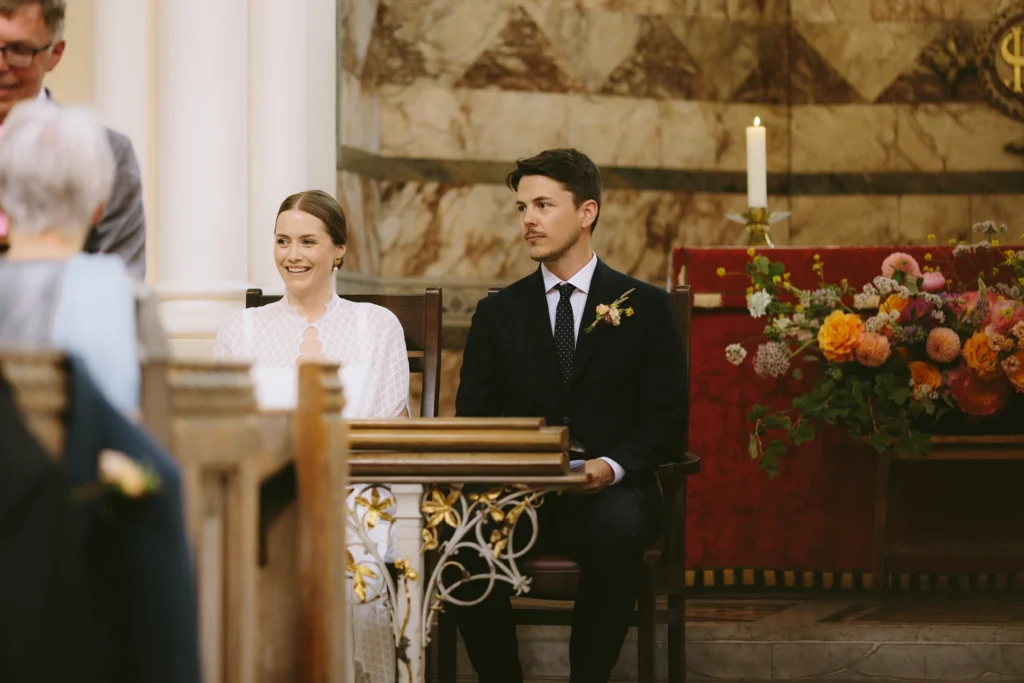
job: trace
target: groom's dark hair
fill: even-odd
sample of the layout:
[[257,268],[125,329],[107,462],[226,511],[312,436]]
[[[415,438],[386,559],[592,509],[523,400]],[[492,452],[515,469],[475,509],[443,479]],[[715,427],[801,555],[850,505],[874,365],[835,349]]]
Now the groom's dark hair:
[[516,167],[507,177],[507,185],[513,191],[517,191],[521,179],[526,176],[542,176],[550,178],[560,183],[572,194],[575,205],[578,209],[586,200],[594,200],[598,206],[598,211],[591,226],[591,235],[596,227],[600,212],[602,185],[600,173],[593,161],[586,155],[575,149],[549,149],[533,157],[517,160]]

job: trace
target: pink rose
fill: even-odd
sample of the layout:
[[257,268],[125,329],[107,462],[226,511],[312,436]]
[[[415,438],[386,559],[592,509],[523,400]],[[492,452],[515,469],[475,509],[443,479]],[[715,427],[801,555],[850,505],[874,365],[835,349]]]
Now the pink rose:
[[931,293],[936,293],[943,290],[946,285],[946,280],[943,274],[937,271],[923,273],[923,278],[922,287],[923,291]]
[[882,275],[891,279],[895,272],[902,271],[912,278],[921,278],[922,274],[920,267],[916,260],[911,256],[905,253],[899,252],[894,252],[884,259],[882,265]]
[[1000,373],[989,379],[983,379],[976,372],[965,367],[960,367],[948,372],[948,385],[952,395],[958,406],[965,414],[984,417],[995,415],[1005,408],[1010,394],[1011,385],[1004,374]]

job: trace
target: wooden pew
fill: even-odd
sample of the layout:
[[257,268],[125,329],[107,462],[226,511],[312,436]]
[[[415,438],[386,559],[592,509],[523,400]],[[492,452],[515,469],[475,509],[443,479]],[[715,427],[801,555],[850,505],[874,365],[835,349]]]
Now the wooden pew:
[[65,418],[68,405],[67,382],[67,368],[64,356],[56,352],[27,352],[11,350],[0,350],[0,370],[13,390],[15,402],[23,416],[27,428],[45,449],[55,457],[59,457],[63,451],[65,436]]
[[[344,458],[331,458],[328,454],[345,451],[345,425],[340,419],[325,420],[325,415],[338,416],[342,406],[337,367],[305,365],[300,371],[300,400],[294,412],[258,413],[247,365],[163,362],[146,366],[143,371],[143,416],[148,429],[171,450],[184,472],[188,526],[195,549],[204,679],[208,682],[302,681],[306,683],[340,683],[346,679],[345,593],[334,588],[345,585],[344,526],[330,522],[334,512],[344,504],[347,470]],[[265,524],[265,506],[283,472],[292,471],[299,491],[273,528]]]

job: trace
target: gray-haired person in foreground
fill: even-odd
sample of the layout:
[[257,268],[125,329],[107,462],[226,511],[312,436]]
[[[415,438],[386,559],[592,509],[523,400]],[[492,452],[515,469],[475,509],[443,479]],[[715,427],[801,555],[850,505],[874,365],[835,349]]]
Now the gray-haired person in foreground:
[[[7,115],[18,102],[50,99],[50,93],[43,88],[43,78],[60,63],[66,46],[63,35],[67,0],[0,0],[0,126],[5,126]],[[86,252],[115,254],[123,259],[132,277],[141,281],[145,275],[145,227],[140,169],[130,141],[123,134],[107,129],[105,133],[115,165],[114,180],[104,201],[104,211],[90,226],[83,248]],[[0,235],[4,231],[0,219]]]
[[112,255],[82,253],[82,247],[114,184],[116,163],[104,128],[89,111],[77,108],[62,108],[47,100],[17,103],[6,118],[0,138],[0,208],[8,218],[10,250],[0,261],[0,346],[32,348],[55,348],[80,356],[99,388],[116,408],[129,415],[138,409],[139,363],[146,356],[166,356],[168,345],[153,304],[141,283],[133,281],[121,259]]

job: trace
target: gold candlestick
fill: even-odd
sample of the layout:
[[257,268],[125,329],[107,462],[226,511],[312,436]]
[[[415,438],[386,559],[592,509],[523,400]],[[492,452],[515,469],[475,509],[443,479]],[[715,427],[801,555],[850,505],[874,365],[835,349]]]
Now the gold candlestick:
[[773,212],[765,207],[749,207],[744,214],[729,213],[724,217],[735,222],[746,226],[747,233],[747,246],[760,246],[773,247],[774,245],[769,234],[771,224],[779,221],[789,216],[791,212]]

